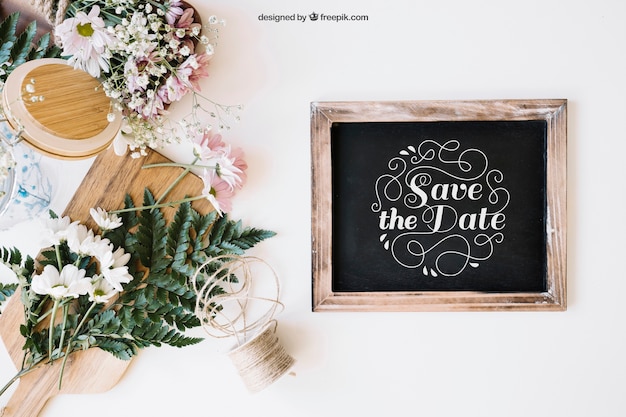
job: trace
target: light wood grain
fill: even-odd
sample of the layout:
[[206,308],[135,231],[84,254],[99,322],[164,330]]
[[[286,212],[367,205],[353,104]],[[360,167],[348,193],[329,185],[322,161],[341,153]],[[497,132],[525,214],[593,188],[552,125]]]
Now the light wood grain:
[[22,83],[22,91],[26,90],[27,85],[34,81],[35,95],[44,97],[43,101],[28,102],[28,94],[25,94],[26,108],[33,118],[45,128],[50,130],[54,134],[61,137],[78,140],[88,138],[102,132],[108,126],[107,115],[111,110],[111,103],[101,87],[99,81],[83,71],[77,71],[67,64],[50,64],[33,68],[26,76]]
[[[45,58],[26,62],[18,67],[9,75],[2,91],[2,104],[7,121],[14,131],[31,146],[43,153],[53,157],[64,159],[86,158],[94,156],[107,148],[121,127],[122,117],[106,96],[99,81],[84,71],[69,66],[66,60],[55,58]],[[115,116],[110,122],[107,117],[110,113]]]
[[[358,102],[316,102],[311,105],[312,204],[312,302],[314,311],[475,311],[500,310],[561,311],[566,309],[567,281],[566,248],[566,192],[567,188],[566,171],[567,101],[562,99],[549,100],[502,100],[446,101]],[[547,216],[546,220],[547,256],[547,291],[536,293],[487,293],[468,291],[388,292],[332,292],[333,265],[332,260],[332,198],[331,129],[332,123],[367,122],[394,122],[469,121],[480,121],[517,120],[545,120],[547,124]]]
[[[135,199],[138,206],[142,202],[144,187],[148,187],[158,196],[183,170],[179,168],[161,168],[141,169],[144,164],[169,161],[157,152],[151,152],[146,158],[138,159],[116,156],[111,148],[98,157],[63,214],[69,216],[74,220],[79,220],[91,227],[95,225],[89,214],[90,207],[101,207],[108,210],[122,208],[124,196],[128,193]],[[106,391],[114,387],[126,371],[131,361],[121,361],[99,349],[90,349],[72,356],[66,368],[61,390],[57,388],[60,360],[51,366],[45,366],[21,378],[18,387],[1,415],[3,417],[36,417],[50,398],[58,394],[73,393],[97,393]],[[17,294],[10,299],[0,318],[0,336],[17,368],[20,368],[23,356],[22,346],[25,339],[19,334],[19,327],[24,318],[22,305]],[[203,187],[202,181],[195,175],[189,174],[181,182],[166,201],[176,200],[188,195],[198,195]],[[212,210],[210,203],[204,199],[193,203],[194,208],[200,212],[206,213]],[[164,209],[165,218],[171,218],[175,212],[174,208]]]

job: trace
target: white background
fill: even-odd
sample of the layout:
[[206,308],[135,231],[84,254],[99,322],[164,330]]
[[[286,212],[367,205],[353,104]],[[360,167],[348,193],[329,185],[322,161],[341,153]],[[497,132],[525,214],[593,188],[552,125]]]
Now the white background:
[[[150,348],[134,359],[123,379],[112,391],[99,395],[65,396],[52,399],[43,416],[128,416],[142,411],[142,415],[257,416],[622,416],[626,414],[626,340],[624,333],[626,278],[624,271],[625,143],[623,120],[626,113],[626,3],[621,0],[435,1],[263,1],[194,1],[204,18],[214,14],[227,19],[203,93],[219,102],[245,105],[241,121],[225,134],[225,139],[245,149],[249,165],[249,183],[234,201],[233,218],[242,218],[247,225],[275,230],[279,235],[259,245],[253,253],[268,261],[279,273],[285,310],[278,316],[280,340],[297,361],[293,372],[259,394],[248,394],[228,359],[225,345],[212,339],[186,349]],[[567,312],[403,313],[311,313],[309,108],[312,101],[363,100],[494,99],[503,98],[568,98],[568,308]],[[53,176],[61,188],[52,206],[60,212],[91,161],[58,163]],[[367,22],[259,22],[259,14],[311,14],[365,14]],[[22,248],[32,247],[33,236],[4,232],[1,239]],[[4,382],[14,373],[0,358],[0,380]],[[167,150],[174,157],[180,150]]]

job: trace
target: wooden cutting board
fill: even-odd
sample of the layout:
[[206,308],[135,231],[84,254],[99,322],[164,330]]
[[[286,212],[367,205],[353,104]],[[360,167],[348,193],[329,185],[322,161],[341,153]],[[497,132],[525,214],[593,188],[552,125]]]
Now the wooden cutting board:
[[[125,195],[130,194],[138,205],[142,204],[144,188],[149,187],[155,196],[159,196],[182,172],[181,168],[165,167],[142,169],[142,165],[170,161],[156,152],[150,152],[146,158],[133,159],[128,156],[120,157],[114,154],[113,149],[109,149],[97,158],[63,214],[69,216],[73,220],[79,220],[89,227],[96,227],[88,212],[91,207],[101,207],[106,210],[122,208]],[[107,391],[116,385],[126,371],[130,361],[122,361],[99,349],[90,349],[72,355],[67,361],[62,388],[58,390],[58,381],[59,369],[62,361],[58,360],[51,366],[46,366],[22,377],[17,388],[6,407],[0,413],[0,417],[36,417],[50,398],[58,394],[98,393]],[[17,368],[20,369],[23,356],[22,346],[25,339],[19,334],[19,327],[24,318],[22,305],[19,299],[19,294],[15,294],[9,301],[0,317],[0,336]],[[166,201],[172,201],[200,194],[203,187],[202,181],[195,175],[189,173],[168,196]],[[203,199],[193,202],[194,208],[202,213],[207,213],[213,209],[207,200]],[[163,211],[168,221],[173,216],[176,208],[168,208]],[[8,381],[0,381],[2,385]]]

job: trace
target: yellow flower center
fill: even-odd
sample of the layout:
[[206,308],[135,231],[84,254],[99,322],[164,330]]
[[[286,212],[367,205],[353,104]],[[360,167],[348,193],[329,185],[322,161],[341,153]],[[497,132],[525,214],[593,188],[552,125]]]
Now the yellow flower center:
[[92,28],[91,23],[87,23],[85,24],[78,24],[77,26],[77,30],[78,34],[84,37],[90,37],[94,34],[94,29]]

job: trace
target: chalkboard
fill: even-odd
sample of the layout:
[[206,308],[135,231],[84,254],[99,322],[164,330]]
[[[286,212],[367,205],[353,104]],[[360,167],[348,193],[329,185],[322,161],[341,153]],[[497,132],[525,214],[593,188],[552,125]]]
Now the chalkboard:
[[313,309],[317,311],[334,310],[447,310],[491,309],[564,310],[565,304],[565,100],[535,100],[531,101],[312,103],[313,239]]

